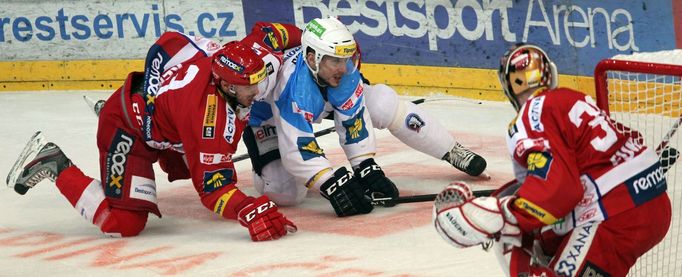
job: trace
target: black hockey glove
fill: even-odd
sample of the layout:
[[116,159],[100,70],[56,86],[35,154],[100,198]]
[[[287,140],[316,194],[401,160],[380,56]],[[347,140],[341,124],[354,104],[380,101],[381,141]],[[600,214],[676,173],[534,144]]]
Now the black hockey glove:
[[381,193],[385,197],[397,198],[399,195],[399,191],[395,184],[391,180],[387,178],[382,170],[375,162],[373,158],[369,158],[360,163],[360,164],[355,170],[355,176],[366,190],[366,194],[370,196],[375,192]]
[[342,167],[334,172],[334,176],[321,185],[320,192],[322,196],[329,200],[336,213],[340,217],[349,216],[359,214],[366,214],[371,212],[373,208],[370,200],[365,197],[363,188],[353,174],[344,167]]

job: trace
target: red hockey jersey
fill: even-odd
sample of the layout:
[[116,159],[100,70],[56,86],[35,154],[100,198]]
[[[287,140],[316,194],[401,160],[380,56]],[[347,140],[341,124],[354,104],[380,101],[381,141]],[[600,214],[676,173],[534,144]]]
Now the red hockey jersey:
[[605,220],[609,217],[642,204],[665,192],[666,182],[657,155],[645,146],[638,132],[622,132],[624,126],[612,120],[598,108],[592,98],[581,93],[567,88],[541,91],[532,96],[521,109],[517,117],[510,125],[507,139],[509,152],[513,155],[516,177],[523,182],[517,194],[519,198],[514,201],[511,208],[522,229],[526,232],[549,224],[559,234],[567,232],[585,222]]
[[[207,39],[189,36],[175,32],[167,32],[150,48],[145,65],[145,79],[143,89],[144,107],[137,120],[141,125],[143,136],[150,147],[158,149],[171,149],[184,154],[194,186],[201,196],[237,182],[237,177],[231,157],[236,151],[243,130],[248,120],[249,110],[231,107],[218,93],[211,77],[212,54],[221,47]],[[300,30],[293,25],[259,22],[242,42],[252,47],[265,61],[269,75],[277,75],[273,63],[279,66],[284,49],[300,45]],[[269,76],[262,84],[267,87],[270,82],[274,86],[276,76]],[[214,210],[219,214],[223,214],[223,210]],[[216,204],[216,209],[226,208]],[[224,215],[229,218],[235,215]]]

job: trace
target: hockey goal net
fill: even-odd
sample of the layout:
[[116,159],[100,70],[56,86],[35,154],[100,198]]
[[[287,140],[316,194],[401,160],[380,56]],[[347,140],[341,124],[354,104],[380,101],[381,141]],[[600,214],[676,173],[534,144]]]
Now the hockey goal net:
[[[662,156],[661,162],[665,165],[671,158],[669,147],[682,150],[681,136],[676,130],[681,121],[682,85],[682,66],[661,63],[608,59],[600,62],[595,69],[596,94],[598,106],[607,112],[614,119],[642,133],[646,144]],[[682,276],[682,246],[680,242],[682,235],[682,170],[677,162],[667,170],[668,193],[672,202],[673,221],[666,237],[662,242],[638,260],[637,264],[630,271],[629,276]],[[660,62],[654,55],[650,60]]]

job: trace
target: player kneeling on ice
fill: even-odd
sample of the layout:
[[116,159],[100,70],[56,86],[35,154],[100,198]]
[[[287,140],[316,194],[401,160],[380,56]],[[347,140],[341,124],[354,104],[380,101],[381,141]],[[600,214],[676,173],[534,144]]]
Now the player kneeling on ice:
[[[483,158],[460,145],[440,124],[413,104],[401,101],[390,87],[383,85],[368,85],[357,68],[360,58],[355,40],[345,25],[335,18],[318,18],[310,21],[303,31],[300,49],[293,49],[285,52],[277,87],[267,98],[254,104],[254,111],[244,136],[254,170],[254,187],[281,205],[296,205],[303,201],[309,188],[318,190],[331,204],[338,216],[347,216],[372,212],[369,195],[378,193],[386,197],[397,197],[399,193],[395,185],[385,174],[374,159],[376,148],[373,128],[387,128],[402,141],[412,147],[435,157],[443,159],[470,175],[477,176],[485,170],[486,163]],[[316,141],[312,125],[329,117],[333,118],[341,146],[352,167],[352,171],[342,167],[335,170]]]
[[487,248],[494,242],[495,252],[509,276],[533,275],[560,276],[625,276],[638,258],[662,240],[670,226],[671,208],[666,189],[665,173],[655,152],[646,146],[637,131],[621,132],[626,127],[610,118],[586,94],[566,88],[558,88],[556,68],[542,49],[532,45],[522,44],[511,49],[502,57],[499,75],[505,93],[518,113],[508,130],[508,148],[512,156],[517,185],[503,187],[490,197],[472,198],[468,185],[461,183],[452,184],[439,194],[435,203],[433,217],[435,227],[443,239],[458,248],[482,244]]
[[[100,113],[97,140],[100,156],[100,170],[102,183],[83,174],[54,143],[44,144],[41,135],[37,134],[27,147],[8,178],[18,193],[23,194],[46,177],[55,182],[59,190],[86,219],[99,227],[107,235],[128,237],[137,235],[144,229],[149,212],[161,217],[157,204],[153,165],[158,160],[163,170],[169,174],[169,180],[190,178],[205,207],[227,219],[238,220],[241,225],[248,228],[252,241],[274,240],[296,231],[296,226],[278,211],[277,205],[265,196],[255,198],[246,195],[236,187],[237,180],[236,171],[230,157],[235,152],[243,130],[246,125],[253,98],[259,91],[258,86],[267,76],[265,63],[250,46],[237,42],[230,42],[222,47],[207,40],[188,37],[179,33],[171,32],[164,34],[149,51],[144,72],[131,72],[123,85],[109,98]],[[180,64],[170,65],[168,57],[175,55],[191,58]],[[23,167],[25,160],[33,159]]]

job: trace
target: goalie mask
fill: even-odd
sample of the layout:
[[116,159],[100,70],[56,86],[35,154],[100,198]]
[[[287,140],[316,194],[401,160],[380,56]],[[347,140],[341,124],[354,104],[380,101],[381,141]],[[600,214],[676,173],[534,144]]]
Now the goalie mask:
[[315,52],[314,64],[311,65],[306,58],[306,64],[311,71],[316,81],[319,85],[318,72],[320,69],[320,64],[324,56],[329,56],[341,59],[346,68],[349,73],[354,71],[357,67],[358,59],[356,55],[357,51],[357,46],[352,34],[342,22],[335,18],[331,17],[327,18],[316,18],[307,23],[302,34],[301,42],[304,58],[310,49]]
[[557,69],[543,50],[534,45],[526,44],[518,44],[507,51],[501,59],[501,63],[498,73],[499,80],[503,88],[505,94],[517,111],[519,111],[523,103],[519,103],[518,96],[530,90],[536,89],[540,87],[546,87],[552,89],[557,87]]

